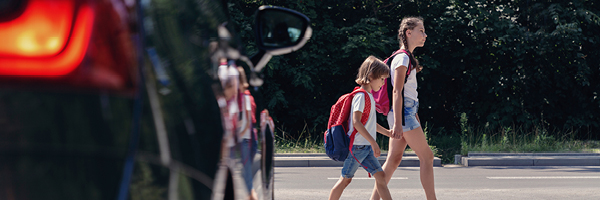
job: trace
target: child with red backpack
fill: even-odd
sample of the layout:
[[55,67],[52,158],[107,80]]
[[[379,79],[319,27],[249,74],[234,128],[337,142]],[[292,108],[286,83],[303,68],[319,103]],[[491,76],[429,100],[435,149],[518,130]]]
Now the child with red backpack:
[[[379,147],[375,140],[377,131],[389,137],[391,132],[384,128],[376,122],[375,103],[371,91],[379,91],[383,85],[384,81],[389,75],[389,67],[378,59],[373,56],[369,56],[362,64],[359,70],[356,81],[361,86],[354,89],[361,92],[352,92],[354,94],[350,108],[348,135],[355,135],[353,142],[351,145],[352,150],[344,161],[341,176],[330,192],[329,199],[339,199],[344,190],[350,183],[358,167],[361,166],[375,177],[377,190],[383,199],[391,199],[385,178],[385,173],[376,157],[379,157],[381,152]],[[368,115],[366,122],[362,122],[363,114]],[[355,131],[360,133],[356,135]]]
[[237,125],[238,139],[238,143],[240,146],[241,159],[243,168],[242,169],[242,175],[246,184],[249,194],[249,200],[257,199],[257,195],[253,187],[253,175],[252,170],[253,160],[256,153],[258,144],[254,124],[256,124],[256,120],[255,116],[256,110],[256,105],[254,99],[249,90],[249,85],[246,76],[245,70],[241,67],[237,66],[237,70],[239,71],[239,83],[238,106],[240,110]]

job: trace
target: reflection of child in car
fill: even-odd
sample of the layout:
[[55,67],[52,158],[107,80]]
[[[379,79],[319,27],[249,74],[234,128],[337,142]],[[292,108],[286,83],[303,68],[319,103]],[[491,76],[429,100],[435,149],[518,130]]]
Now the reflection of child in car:
[[248,191],[254,193],[252,189],[253,174],[252,171],[253,158],[256,153],[258,144],[256,138],[256,133],[253,127],[256,122],[255,112],[256,108],[256,105],[253,97],[248,89],[249,85],[243,67],[237,67],[239,74],[239,81],[240,85],[238,102],[240,106],[240,115],[237,128],[241,154],[241,159],[243,166],[242,174],[245,180]]
[[232,156],[234,151],[230,150],[235,146],[235,142],[236,135],[234,135],[235,131],[235,122],[238,118],[239,110],[237,101],[238,97],[237,97],[239,85],[239,72],[234,66],[227,63],[227,59],[221,59],[221,63],[218,69],[218,74],[223,90],[223,95],[225,102],[220,105],[226,109],[222,112],[224,123],[224,129],[225,127],[224,137],[225,147],[229,148],[230,152],[228,156]]
[[238,67],[232,62],[228,63],[226,59],[221,59],[221,63],[218,70],[219,77],[223,90],[221,106],[226,108],[222,111],[225,128],[224,144],[229,152],[228,156],[234,158],[241,153],[241,160],[243,167],[242,174],[249,193],[249,199],[256,199],[256,194],[252,188],[253,177],[252,170],[253,159],[257,149],[257,141],[253,125],[256,121],[254,114],[256,107],[254,100],[248,89],[249,85],[243,67]]

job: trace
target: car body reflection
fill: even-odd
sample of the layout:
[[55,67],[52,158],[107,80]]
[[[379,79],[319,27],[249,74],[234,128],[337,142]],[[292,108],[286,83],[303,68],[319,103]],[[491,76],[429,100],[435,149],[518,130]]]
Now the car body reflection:
[[[249,57],[243,54],[243,46],[228,18],[226,1],[206,0],[144,0],[140,1],[118,0],[108,1],[86,0],[9,0],[0,5],[0,35],[7,41],[29,41],[30,47],[38,42],[49,48],[32,48],[26,53],[12,43],[0,43],[0,127],[0,199],[227,199],[273,199],[273,135],[274,125],[267,111],[252,109],[251,95],[246,88],[257,88],[263,83],[260,77],[261,70],[271,57],[299,49],[311,35],[307,17],[294,11],[270,6],[258,9],[258,13],[279,12],[280,17],[289,16],[306,25],[283,33],[296,39],[276,41],[271,48],[260,48],[258,54]],[[59,24],[54,35],[36,34],[42,26],[24,26],[32,20]],[[19,17],[41,8],[40,12],[24,21]],[[269,22],[259,20],[257,24],[270,26]],[[36,36],[22,37],[21,33],[30,33]]]

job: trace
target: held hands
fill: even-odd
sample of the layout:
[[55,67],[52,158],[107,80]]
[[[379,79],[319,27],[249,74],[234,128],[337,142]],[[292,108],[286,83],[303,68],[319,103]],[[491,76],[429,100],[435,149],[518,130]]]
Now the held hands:
[[403,133],[402,126],[394,126],[393,130],[392,128],[391,131],[391,137],[395,139],[401,139],[403,135]]
[[390,129],[383,129],[385,130],[385,134],[384,135],[388,137],[392,137],[392,130]]

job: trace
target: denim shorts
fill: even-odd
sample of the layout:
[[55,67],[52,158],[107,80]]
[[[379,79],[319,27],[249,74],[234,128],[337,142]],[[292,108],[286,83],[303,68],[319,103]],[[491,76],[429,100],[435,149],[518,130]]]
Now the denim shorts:
[[[419,102],[409,98],[404,98],[404,111],[405,125],[402,127],[404,132],[410,131],[415,129],[421,126],[419,122],[416,117],[416,113],[418,112]],[[387,116],[388,124],[390,124],[390,129],[393,128],[394,117],[393,112],[394,111],[390,111]]]
[[[354,154],[354,158],[351,154],[347,155],[349,156],[345,159],[341,174],[342,177],[347,178],[353,178],[355,173],[358,168],[364,166],[365,170],[371,174],[374,174],[378,172],[383,171],[381,165],[373,153],[372,147],[369,145],[353,145],[352,153]],[[356,162],[358,158],[361,163]]]

